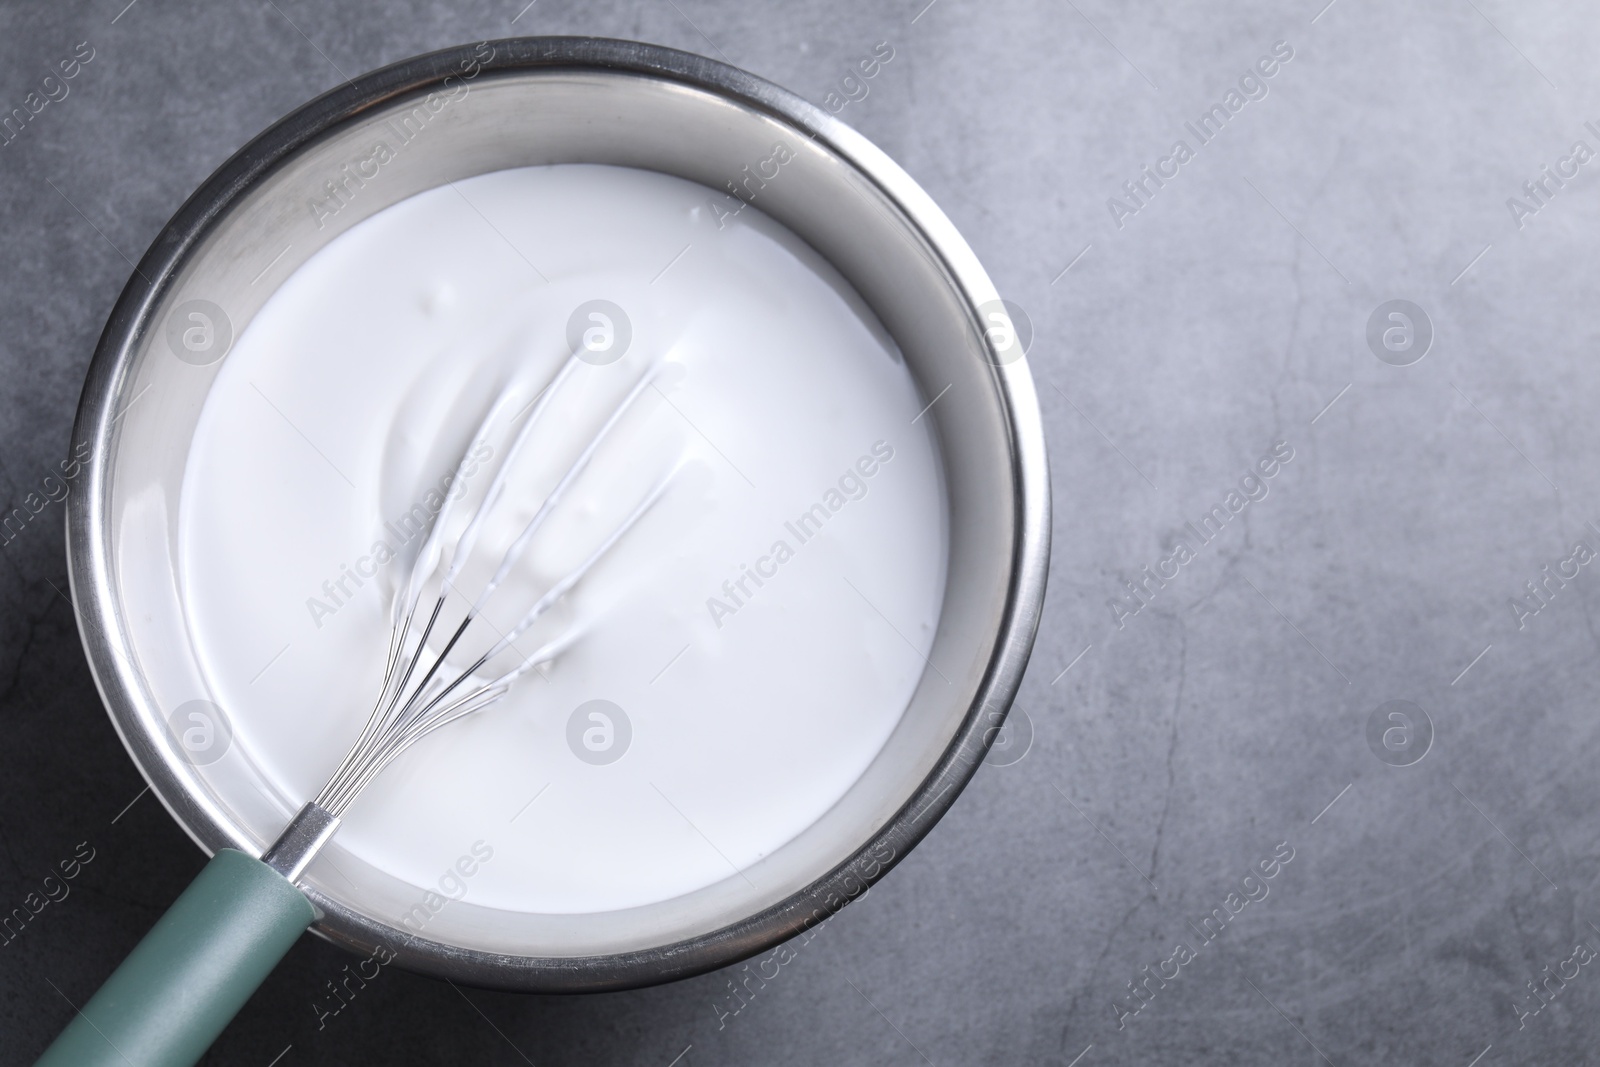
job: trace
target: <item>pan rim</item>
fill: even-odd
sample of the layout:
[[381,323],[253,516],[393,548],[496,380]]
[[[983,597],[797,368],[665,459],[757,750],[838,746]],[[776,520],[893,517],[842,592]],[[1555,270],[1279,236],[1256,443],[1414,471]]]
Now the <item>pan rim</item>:
[[[320,913],[316,934],[361,953],[399,941],[397,964],[425,973],[488,988],[536,992],[594,992],[646,986],[683,978],[738,962],[783,942],[831,915],[875,883],[932,829],[973,776],[1019,688],[1042,610],[1050,542],[1048,465],[1036,398],[1025,361],[992,369],[1010,435],[1014,538],[1005,602],[993,650],[977,685],[976,697],[937,763],[902,806],[858,851],[821,878],[768,908],[721,928],[676,943],[609,955],[541,958],[497,954],[411,937],[308,891]],[[118,713],[134,702],[137,671],[114,605],[112,569],[106,538],[115,401],[168,286],[227,209],[279,164],[347,121],[376,106],[438,86],[476,54],[469,44],[420,55],[371,72],[311,100],[251,140],[202,184],[163,228],[133,273],[108,318],[86,378],[73,433],[74,447],[88,443],[82,491],[67,499],[66,536],[72,598],[91,670],[113,724],[141,773],[178,823],[206,849],[193,826],[211,817],[169,773],[151,738]],[[725,97],[802,131],[853,166],[900,209],[933,248],[972,312],[996,292],[965,240],[915,181],[863,136],[800,97],[732,66],[686,52],[636,42],[586,37],[538,37],[493,40],[493,59],[481,62],[484,73],[571,70],[610,72],[666,80]]]

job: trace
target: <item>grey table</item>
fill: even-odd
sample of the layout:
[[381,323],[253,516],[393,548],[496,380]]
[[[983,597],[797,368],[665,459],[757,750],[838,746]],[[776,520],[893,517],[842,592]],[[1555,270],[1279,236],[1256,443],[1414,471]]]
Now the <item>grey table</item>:
[[[1027,313],[1054,466],[1055,546],[1045,620],[1007,743],[930,838],[865,899],[846,909],[736,1013],[727,1015],[730,972],[633,993],[565,998],[489,994],[389,970],[319,1028],[315,1003],[350,958],[307,937],[211,1052],[210,1063],[1045,1064],[1555,1064],[1598,1060],[1600,846],[1594,551],[1600,550],[1595,271],[1600,160],[1600,27],[1574,3],[1462,0],[1153,5],[910,0],[871,10],[849,3],[392,3],[336,12],[301,0],[211,5],[101,0],[0,6],[0,109],[20,108],[82,41],[94,55],[1,146],[0,498],[17,508],[64,452],[84,367],[104,318],[135,261],[175,207],[228,154],[283,113],[350,75],[441,45],[526,32],[634,37],[719,56],[821,101],[838,92],[842,114],[897,158],[963,228],[1003,291]],[[77,877],[0,944],[0,1057],[28,1062],[201,865],[202,857],[148,795],[101,712],[66,600],[59,504],[7,534],[0,556],[0,914],[40,899],[42,877],[68,860]],[[880,41],[895,57],[851,100],[842,79]]]

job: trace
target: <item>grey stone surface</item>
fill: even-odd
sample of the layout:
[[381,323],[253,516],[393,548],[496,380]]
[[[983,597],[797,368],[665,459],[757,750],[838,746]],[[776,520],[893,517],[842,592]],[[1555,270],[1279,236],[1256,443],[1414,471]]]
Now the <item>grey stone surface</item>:
[[[589,33],[642,39],[718,55],[820,101],[878,40],[896,57],[843,113],[930,190],[1037,328],[1032,354],[1052,446],[1056,537],[1045,623],[1020,702],[1036,734],[1020,762],[984,768],[940,828],[864,900],[848,908],[719,1029],[728,973],[632,993],[566,998],[490,994],[388,971],[319,1031],[312,1003],[349,957],[305,938],[221,1040],[207,1063],[1070,1064],[1567,1064],[1600,1060],[1600,973],[1585,965],[1536,1016],[1527,983],[1600,939],[1596,599],[1589,568],[1520,622],[1509,602],[1600,524],[1594,243],[1600,227],[1593,162],[1519,226],[1506,202],[1580,140],[1600,151],[1596,21],[1581,5],[1503,0],[1193,4],[905,2],[872,9],[841,2],[742,5],[701,0],[356,5],[95,3],[0,4],[0,108],[18,107],[54,63],[88,40],[95,57],[1,152],[0,496],[15,507],[64,451],[87,356],[131,265],[184,197],[235,148],[293,107],[351,75],[436,46],[517,33]],[[0,551],[0,911],[18,906],[81,841],[95,849],[71,887],[0,950],[0,1059],[28,1062],[201,865],[201,856],[148,796],[101,711],[66,601],[60,506],[51,506]],[[1268,488],[1129,618],[1107,606],[1281,440],[1294,451]],[[1395,367],[1368,350],[1368,315],[1393,298],[1424,308],[1435,335],[1421,362]],[[1368,716],[1395,699],[1419,705],[1435,732],[1424,760],[1393,767],[1368,748]],[[1295,53],[1209,144],[1185,130],[1279,40]],[[1195,155],[1119,228],[1106,201],[1182,138]],[[1195,929],[1282,842],[1294,855],[1212,942]],[[1182,941],[1197,953],[1120,1031],[1115,1006]]]

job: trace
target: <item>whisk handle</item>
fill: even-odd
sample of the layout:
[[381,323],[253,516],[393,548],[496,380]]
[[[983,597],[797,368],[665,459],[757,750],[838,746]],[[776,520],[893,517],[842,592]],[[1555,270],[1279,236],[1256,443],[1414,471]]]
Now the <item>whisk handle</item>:
[[188,1067],[196,1062],[315,918],[313,906],[290,882],[262,862],[237,850],[220,850],[39,1059],[37,1067]]

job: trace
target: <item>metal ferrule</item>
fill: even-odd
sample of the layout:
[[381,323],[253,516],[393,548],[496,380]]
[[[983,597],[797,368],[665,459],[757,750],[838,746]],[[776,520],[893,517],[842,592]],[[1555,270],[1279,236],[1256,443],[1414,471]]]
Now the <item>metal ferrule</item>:
[[340,824],[340,819],[313,802],[305,805],[291,821],[273,845],[262,855],[261,860],[291,883],[296,882],[324,845],[330,840]]

